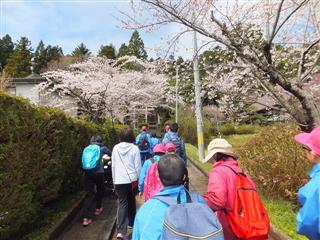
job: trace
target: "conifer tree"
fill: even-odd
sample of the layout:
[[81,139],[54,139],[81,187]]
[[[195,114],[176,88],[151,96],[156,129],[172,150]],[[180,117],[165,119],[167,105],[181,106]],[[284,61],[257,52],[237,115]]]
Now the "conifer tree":
[[0,40],[0,72],[3,69],[7,62],[7,60],[9,56],[13,51],[14,47],[14,45],[10,36],[7,34],[1,39]]
[[12,54],[11,53],[8,59],[7,58],[7,63],[4,70],[7,75],[13,77],[25,77],[31,73],[31,69],[30,68],[31,66],[32,48],[30,47],[31,43],[26,37],[21,37],[20,41],[16,44],[15,48]]
[[147,59],[148,56],[146,51],[144,47],[144,43],[137,30],[135,30],[132,35],[129,42],[128,49],[128,55],[136,56],[137,58],[142,59]]
[[98,54],[99,57],[103,57],[103,56],[108,58],[109,59],[116,59],[116,52],[115,48],[112,44],[108,44],[110,45],[101,46]]
[[128,55],[128,45],[127,47],[125,43],[124,43],[120,46],[117,57],[120,58],[118,57],[122,57]]

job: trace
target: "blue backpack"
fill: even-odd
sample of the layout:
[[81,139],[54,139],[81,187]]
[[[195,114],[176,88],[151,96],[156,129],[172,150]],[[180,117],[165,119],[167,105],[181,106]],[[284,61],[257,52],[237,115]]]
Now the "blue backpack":
[[180,191],[178,195],[177,201],[169,196],[155,196],[155,198],[161,201],[169,206],[165,213],[164,224],[162,232],[162,240],[192,240],[196,239],[213,240],[220,240],[224,239],[222,227],[215,214],[206,204],[200,203],[197,200],[198,193],[191,193],[191,196],[186,190],[187,203],[181,203]]
[[99,162],[100,158],[100,146],[93,144],[91,144],[84,149],[82,155],[82,168],[85,170],[91,170],[95,169]]

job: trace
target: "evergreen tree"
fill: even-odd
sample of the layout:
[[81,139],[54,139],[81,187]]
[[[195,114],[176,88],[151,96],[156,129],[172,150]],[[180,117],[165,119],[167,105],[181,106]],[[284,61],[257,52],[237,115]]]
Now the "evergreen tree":
[[0,40],[0,72],[3,69],[6,64],[7,60],[7,59],[12,52],[13,52],[14,46],[14,45],[10,36],[7,34],[1,39]]
[[30,68],[31,66],[32,48],[30,47],[31,43],[26,37],[22,37],[18,43],[16,45],[14,50],[7,60],[7,63],[4,69],[5,73],[12,77],[25,77],[31,73],[31,69]]
[[108,58],[109,59],[115,59],[116,57],[115,47],[111,44],[109,45],[101,46],[98,54],[99,57],[103,57],[103,56]]
[[128,55],[132,55],[137,57],[138,58],[143,59],[147,59],[147,53],[145,49],[144,48],[144,43],[140,36],[138,31],[136,30],[135,30],[132,35],[129,42],[128,49]]
[[46,49],[47,58],[47,62],[53,61],[54,60],[58,60],[63,56],[63,52],[62,48],[58,46],[54,46],[48,45]]
[[41,40],[38,45],[34,54],[34,62],[35,60],[34,72],[39,73],[40,73],[41,69],[45,68],[47,65],[47,54],[45,46],[42,40]]
[[34,72],[38,73],[42,72],[45,68],[47,68],[49,62],[53,60],[59,60],[63,55],[63,53],[61,47],[57,46],[53,46],[49,45],[46,47],[42,41],[40,41],[36,49],[34,56],[35,63]]
[[75,57],[80,58],[82,60],[86,57],[90,56],[91,54],[90,50],[83,44],[85,43],[81,43],[78,47],[76,47],[74,51],[73,51],[71,55]]
[[117,57],[120,57],[128,55],[128,48],[124,42],[120,47],[118,53]]

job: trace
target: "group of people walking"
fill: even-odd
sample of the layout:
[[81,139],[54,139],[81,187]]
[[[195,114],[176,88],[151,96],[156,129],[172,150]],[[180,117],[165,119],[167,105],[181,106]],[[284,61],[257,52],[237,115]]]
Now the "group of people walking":
[[[84,170],[95,154],[100,159],[106,154],[111,155],[112,163],[112,175],[115,192],[118,198],[117,223],[117,239],[129,239],[127,235],[128,229],[132,228],[132,240],[183,239],[267,239],[269,234],[270,222],[267,212],[256,190],[256,186],[250,177],[244,173],[237,161],[238,157],[231,145],[227,140],[220,138],[212,140],[208,146],[208,152],[204,162],[211,162],[213,167],[209,175],[207,192],[201,196],[195,192],[189,191],[189,181],[187,167],[187,159],[184,141],[180,137],[178,133],[179,126],[175,123],[165,127],[166,132],[161,142],[154,133],[149,134],[147,126],[142,126],[140,134],[135,138],[133,130],[129,128],[123,130],[120,135],[120,143],[114,146],[112,153],[102,144],[102,139],[94,136],[90,144],[83,152],[82,162]],[[298,197],[302,207],[297,216],[297,231],[311,239],[320,239],[319,211],[314,211],[320,207],[320,127],[315,129],[310,133],[304,133],[297,135],[294,139],[303,145],[307,152],[307,158],[314,166],[310,173],[311,180],[299,190]],[[92,215],[100,215],[103,210],[101,203],[101,163],[99,159],[97,165],[93,167],[94,171],[85,170],[85,188],[87,193],[84,205],[83,227],[92,224]],[[96,184],[97,192],[97,204],[94,213],[89,211],[94,195],[94,184]],[[136,215],[136,194],[144,198],[145,201]],[[100,151],[95,153],[86,149],[93,145],[98,146]]]

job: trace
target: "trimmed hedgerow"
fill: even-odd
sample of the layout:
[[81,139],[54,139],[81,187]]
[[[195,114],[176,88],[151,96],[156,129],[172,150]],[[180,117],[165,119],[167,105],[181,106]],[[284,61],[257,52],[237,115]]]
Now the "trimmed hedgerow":
[[0,207],[0,239],[18,239],[40,222],[42,217],[42,210],[52,202],[66,194],[78,191],[82,188],[81,154],[83,149],[89,142],[90,137],[94,134],[101,134],[104,138],[106,145],[110,147],[117,141],[115,130],[104,126],[103,128],[92,123],[67,117],[62,111],[46,107],[36,107],[25,100],[2,93],[0,93]]
[[306,183],[308,178],[307,173],[310,167],[306,159],[305,153],[301,146],[293,140],[293,136],[300,132],[299,128],[293,124],[281,124],[263,128],[261,131],[238,151],[241,163],[254,179],[266,196],[270,194],[277,196],[281,196],[282,198],[296,202],[296,195],[299,188]]

